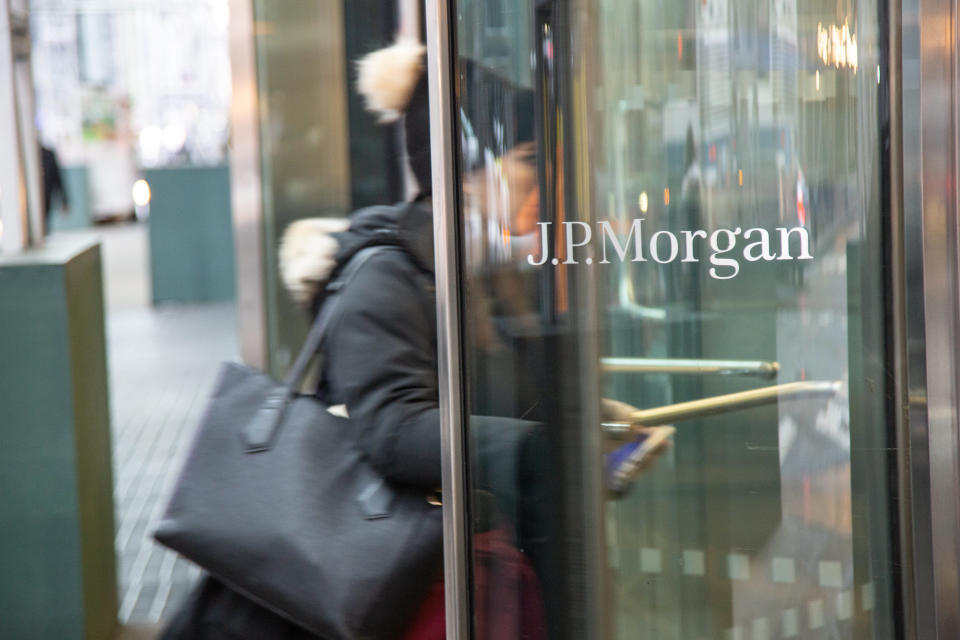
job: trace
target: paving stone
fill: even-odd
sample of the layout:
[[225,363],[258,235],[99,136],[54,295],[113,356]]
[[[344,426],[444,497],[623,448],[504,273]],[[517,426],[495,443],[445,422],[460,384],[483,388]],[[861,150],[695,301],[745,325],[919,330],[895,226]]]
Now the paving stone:
[[239,359],[234,303],[194,305],[165,305],[155,309],[146,305],[149,298],[145,225],[98,228],[103,243],[104,271],[106,286],[108,357],[112,421],[120,615],[120,622],[126,625],[152,625],[171,612],[170,598],[182,599],[198,576],[197,570],[153,542],[151,536],[155,522],[165,504],[176,473],[222,361]]

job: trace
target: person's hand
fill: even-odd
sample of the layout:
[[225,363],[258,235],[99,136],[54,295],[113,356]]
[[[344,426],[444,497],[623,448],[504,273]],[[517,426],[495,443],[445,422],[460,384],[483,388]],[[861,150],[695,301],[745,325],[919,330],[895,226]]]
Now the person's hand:
[[[640,409],[628,403],[608,398],[601,398],[601,419],[606,422],[631,422],[633,415]],[[672,446],[672,439],[666,437],[654,447],[645,457],[639,468],[638,473],[646,472],[652,468],[656,463]],[[642,436],[653,437],[659,434],[661,427],[651,426],[632,425],[629,431],[637,437]],[[609,441],[605,449],[615,449],[623,441]]]
[[601,419],[606,422],[630,422],[633,414],[640,409],[627,403],[620,401],[607,398],[601,398]]
[[[654,446],[644,458],[640,466],[639,472],[644,472],[650,470],[662,456],[672,448],[672,438],[667,437],[661,440]],[[657,436],[663,427],[634,426],[631,431],[636,434],[645,436],[649,438]]]

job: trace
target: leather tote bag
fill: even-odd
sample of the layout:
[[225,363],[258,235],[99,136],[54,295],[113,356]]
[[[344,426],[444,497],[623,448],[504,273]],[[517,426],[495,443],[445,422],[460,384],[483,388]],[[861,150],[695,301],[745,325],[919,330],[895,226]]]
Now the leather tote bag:
[[389,483],[372,468],[358,450],[349,419],[332,416],[316,397],[296,393],[337,307],[338,293],[372,254],[387,247],[371,247],[356,253],[329,289],[329,295],[287,379],[281,384],[256,369],[232,362],[224,365],[165,513],[155,532],[155,539],[189,559],[242,594],[324,638],[381,640],[398,637],[436,579],[442,562],[442,510],[420,490]]

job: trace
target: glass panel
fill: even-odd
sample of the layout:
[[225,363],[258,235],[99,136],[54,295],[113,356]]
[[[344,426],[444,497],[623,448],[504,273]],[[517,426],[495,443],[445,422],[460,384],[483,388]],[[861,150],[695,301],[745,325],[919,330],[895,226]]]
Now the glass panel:
[[[892,423],[887,414],[890,378],[885,319],[886,17],[876,0],[846,2],[598,0],[545,1],[457,0],[464,324],[473,537],[474,621],[477,638],[893,638],[896,634]],[[652,439],[672,432],[643,426],[673,426],[672,446],[647,453]]]
[[281,376],[306,333],[305,316],[283,292],[279,279],[277,253],[279,240],[286,226],[297,219],[320,216],[341,217],[360,207],[400,200],[401,193],[398,149],[394,128],[375,125],[374,117],[365,111],[355,87],[355,59],[379,47],[393,35],[396,20],[394,4],[373,0],[356,0],[349,2],[291,2],[275,0],[254,0],[263,189],[264,261],[269,370]]
[[313,215],[341,216],[350,210],[347,113],[342,7],[340,3],[290,3],[271,0],[254,0],[254,5],[261,142],[261,173],[263,181],[264,263],[269,369],[276,374],[284,373],[305,333],[303,313],[284,294],[279,278],[277,252],[282,231],[293,221]]

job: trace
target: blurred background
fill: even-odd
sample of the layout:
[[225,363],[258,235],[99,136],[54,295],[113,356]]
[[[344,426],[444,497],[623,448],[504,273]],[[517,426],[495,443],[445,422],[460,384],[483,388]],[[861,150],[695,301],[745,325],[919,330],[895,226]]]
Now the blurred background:
[[221,361],[241,359],[279,374],[306,330],[306,316],[280,291],[276,265],[276,240],[289,221],[308,216],[343,216],[360,206],[401,200],[409,180],[403,172],[401,129],[376,124],[354,91],[356,58],[418,27],[415,2],[372,0],[293,2],[283,0],[4,0],[0,5],[0,224],[0,404],[5,445],[0,453],[0,605],[1,638],[151,638],[186,594],[199,571],[152,542],[151,533]]
[[[463,515],[484,499],[482,481],[515,483],[508,505],[498,504],[507,539],[532,564],[550,638],[895,638],[909,624],[900,597],[910,590],[906,553],[933,552],[908,526],[929,527],[922,510],[905,522],[907,474],[928,472],[900,438],[925,429],[925,418],[905,424],[906,370],[894,341],[931,321],[891,292],[900,277],[918,278],[937,224],[954,225],[955,157],[919,166],[919,130],[936,139],[915,114],[920,64],[889,41],[894,33],[909,45],[918,24],[934,33],[950,33],[907,2],[899,15],[878,0],[449,0],[457,37],[448,52],[455,75],[455,203],[450,241],[457,255],[464,415],[510,417],[538,424],[523,459],[467,457],[469,487]],[[307,316],[283,292],[277,268],[278,239],[291,221],[311,216],[342,217],[362,206],[401,201],[413,191],[400,126],[377,124],[355,91],[357,58],[404,35],[422,37],[419,0],[0,0],[0,540],[0,640],[153,638],[198,577],[197,569],[152,542],[151,533],[222,360],[240,360],[282,377],[307,329]],[[532,266],[527,259],[539,244],[537,223],[610,222],[624,247],[633,221],[641,219],[652,238],[719,229],[798,230],[810,241],[811,260],[744,260],[735,279],[711,279],[709,259]],[[724,413],[702,410],[678,419],[674,447],[628,490],[613,496],[603,488],[604,446],[616,446],[630,425],[601,422],[601,398],[652,411],[721,398]],[[945,99],[944,118],[955,118],[955,84],[927,83],[925,118]],[[924,64],[955,70],[955,43],[933,41]],[[941,255],[931,274],[955,278],[956,266]],[[467,424],[463,435],[476,455],[484,432]],[[479,538],[493,520],[477,517],[466,524]],[[763,407],[742,400],[756,389],[769,394]],[[477,612],[486,586],[468,585]],[[909,348],[926,350],[922,330]]]

